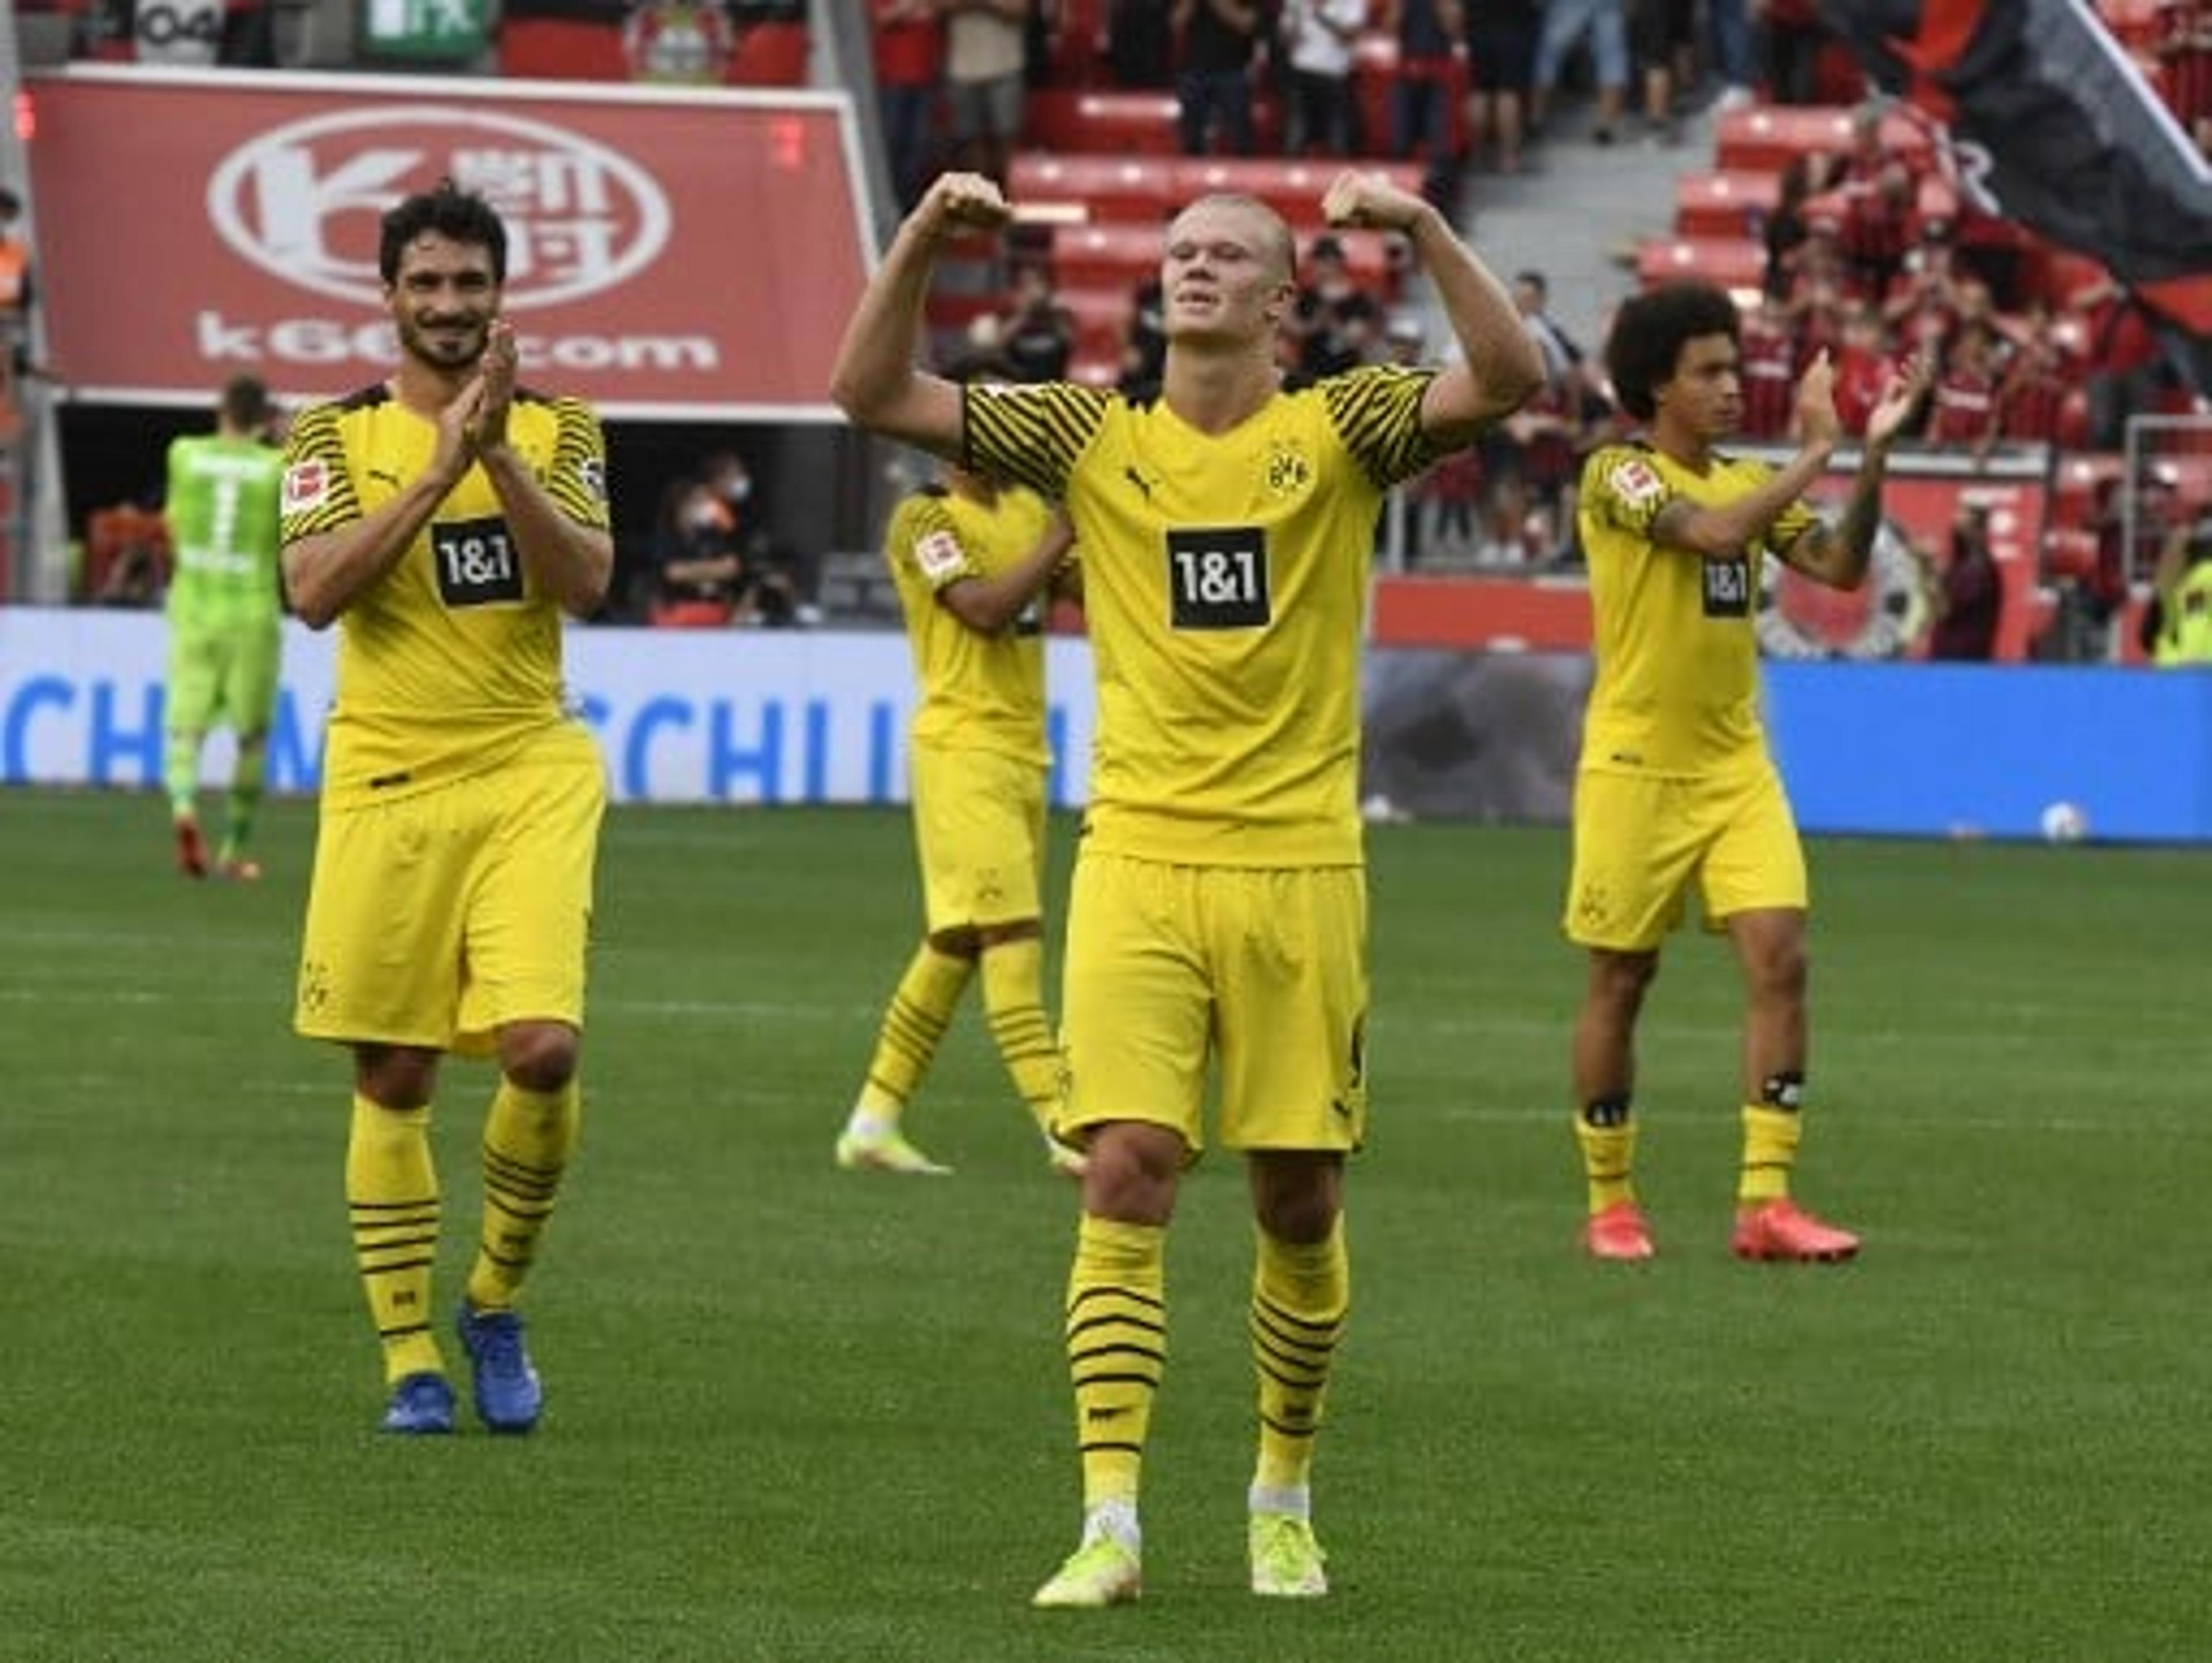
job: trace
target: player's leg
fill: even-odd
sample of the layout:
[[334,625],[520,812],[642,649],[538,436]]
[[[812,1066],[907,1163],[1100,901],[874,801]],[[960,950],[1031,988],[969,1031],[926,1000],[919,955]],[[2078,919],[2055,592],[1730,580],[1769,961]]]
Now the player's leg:
[[1366,1119],[1366,904],[1364,874],[1354,867],[1316,871],[1209,873],[1207,925],[1215,964],[1224,1145],[1245,1150],[1257,1236],[1247,1326],[1257,1383],[1257,1451],[1248,1496],[1250,1585],[1255,1593],[1314,1598],[1328,1591],[1322,1552],[1312,1532],[1311,1473],[1316,1436],[1350,1303],[1349,1260],[1341,1216],[1344,1157],[1364,1141]]
[[927,1077],[975,968],[980,947],[974,927],[976,885],[965,834],[969,780],[959,754],[918,744],[911,753],[912,816],[928,933],[908,962],[884,1011],[862,1085],[834,1149],[839,1167],[914,1175],[939,1175],[950,1171],[907,1140],[902,1117]]
[[217,853],[217,869],[224,877],[247,881],[260,877],[260,866],[246,853],[254,822],[265,789],[267,743],[277,691],[282,635],[274,628],[240,636],[227,670],[223,701],[236,735],[236,759],[227,796],[224,832]]
[[449,1041],[459,982],[459,870],[409,856],[438,842],[446,828],[441,792],[324,816],[318,832],[296,995],[295,1028],[305,1036],[349,1043],[355,1052],[354,1089],[345,1167],[345,1196],[357,1268],[382,1354],[384,1378],[391,1396],[385,1424],[393,1431],[444,1431],[452,1428],[452,1396],[431,1324],[432,1274],[441,1216],[429,1136],[435,1057]]
[[1040,1606],[1097,1606],[1136,1599],[1140,1585],[1139,1489],[1152,1407],[1164,1373],[1169,1329],[1164,1247],[1181,1170],[1199,1148],[1198,1118],[1208,1044],[1208,992],[1194,944],[1177,933],[1189,914],[1189,871],[1111,856],[1079,858],[1071,894],[1063,997],[1066,1083],[1058,1131],[1089,1150],[1077,1242],[1067,1286],[1064,1335],[1070,1367],[1084,1495],[1084,1528],[1077,1551],[1034,1597]]
[[405,1434],[441,1434],[453,1429],[453,1400],[432,1326],[432,1279],[442,1211],[430,1139],[431,1102],[438,1058],[435,1050],[362,1044],[355,1047],[356,1082],[345,1170],[345,1188],[356,1265],[382,1351],[389,1400],[383,1424],[386,1430]]
[[1634,1189],[1636,1030],[1644,998],[1658,967],[1658,946],[1680,916],[1683,889],[1698,857],[1700,831],[1683,813],[1680,786],[1634,775],[1586,769],[1577,780],[1573,819],[1573,853],[1564,923],[1566,936],[1589,953],[1588,975],[1572,1032],[1571,1068],[1575,1102],[1574,1131],[1586,1178],[1585,1247],[1595,1258],[1637,1261],[1652,1256],[1652,1241]]
[[168,804],[179,868],[186,877],[203,877],[210,867],[198,815],[198,774],[201,757],[217,701],[220,668],[219,643],[209,631],[171,625],[164,702],[164,787]]
[[1733,1248],[1744,1258],[1826,1261],[1851,1258],[1859,1239],[1806,1214],[1790,1199],[1792,1178],[1802,1127],[1802,1101],[1808,1053],[1808,882],[1801,841],[1778,778],[1765,768],[1713,787],[1726,795],[1715,807],[1724,827],[1706,862],[1704,881],[1708,913],[1723,921],[1737,956],[1746,989],[1741,1103],[1743,1133]]
[[586,961],[598,836],[605,804],[603,769],[586,737],[575,751],[571,738],[541,757],[462,788],[476,796],[488,835],[469,889],[468,956],[457,1044],[473,1047],[489,1034],[501,1073],[486,1117],[482,1144],[483,1226],[457,1324],[472,1366],[475,1403],[481,1418],[494,1432],[528,1432],[542,1412],[543,1390],[527,1352],[518,1304],[553,1215],[581,1123],[577,1068],[583,1017]]
[[987,798],[992,823],[977,827],[971,845],[985,855],[977,864],[978,919],[983,1003],[990,1035],[1004,1065],[1039,1132],[1054,1169],[1070,1176],[1080,1173],[1083,1156],[1055,1141],[1052,1134],[1060,1090],[1058,1048],[1044,1007],[1042,991],[1042,885],[1045,822],[1044,774],[1030,764],[992,757],[988,763],[997,781]]

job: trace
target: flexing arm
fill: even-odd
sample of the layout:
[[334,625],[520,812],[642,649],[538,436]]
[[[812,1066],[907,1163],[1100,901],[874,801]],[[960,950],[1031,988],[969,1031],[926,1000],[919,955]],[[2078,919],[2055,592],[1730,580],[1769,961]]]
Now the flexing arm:
[[1074,541],[1072,526],[1064,512],[1058,513],[1036,546],[1022,561],[992,576],[959,578],[938,592],[938,600],[969,628],[983,634],[996,634],[1006,628],[1054,580]]
[[396,567],[469,465],[471,454],[466,429],[476,417],[483,396],[482,383],[473,383],[440,415],[436,445],[428,467],[374,513],[331,531],[288,543],[281,555],[285,592],[296,616],[318,631],[326,627]]
[[995,184],[978,173],[941,174],[902,223],[883,261],[865,288],[840,344],[829,389],[833,399],[856,424],[958,462],[964,436],[961,391],[955,384],[921,370],[915,361],[916,343],[921,338],[925,304],[939,244],[967,230],[994,228],[1006,221],[1009,210]]
[[1387,228],[1407,234],[1427,273],[1462,350],[1462,361],[1439,371],[1425,395],[1421,420],[1432,440],[1448,449],[1468,441],[1481,425],[1520,407],[1543,383],[1545,371],[1540,352],[1514,306],[1508,288],[1454,232],[1440,211],[1423,198],[1397,187],[1379,173],[1340,173],[1323,197],[1323,214],[1332,225]]

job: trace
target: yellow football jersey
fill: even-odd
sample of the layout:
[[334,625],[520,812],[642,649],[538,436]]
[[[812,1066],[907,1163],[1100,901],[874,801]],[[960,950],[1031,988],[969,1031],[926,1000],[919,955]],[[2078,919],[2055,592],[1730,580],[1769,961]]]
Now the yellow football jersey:
[[964,423],[969,465],[988,475],[1015,478],[1064,503],[1077,533],[1098,690],[1087,846],[1158,860],[1250,866],[1355,864],[1363,857],[1358,807],[1359,657],[1376,525],[1383,492],[1436,459],[1419,414],[1431,372],[1374,367],[1283,391],[1231,433],[1211,436],[1188,426],[1164,404],[1063,383],[968,388]]
[[[499,501],[481,467],[471,467],[395,567],[340,616],[334,704],[328,726],[324,774],[325,798],[333,803],[408,791],[495,768],[539,731],[562,720],[562,618],[557,604],[538,590],[507,531]],[[434,422],[404,406],[380,385],[303,411],[293,424],[287,449],[282,533],[284,543],[331,531],[376,511],[428,465],[437,440]],[[518,392],[509,416],[509,439],[562,512],[585,525],[607,527],[604,441],[597,419],[583,403]]]
[[988,637],[967,626],[936,598],[941,589],[963,578],[988,578],[1018,564],[1034,550],[1049,527],[1052,511],[1032,491],[1007,486],[989,507],[938,487],[915,492],[897,505],[886,533],[885,555],[900,597],[921,696],[910,730],[916,743],[995,751],[1025,761],[1050,762],[1045,735],[1045,683],[1041,605],[1034,604],[1004,634]]
[[1584,466],[1577,513],[1593,604],[1595,677],[1585,718],[1582,767],[1692,775],[1722,767],[1765,745],[1759,708],[1755,626],[1762,553],[1786,549],[1816,518],[1802,501],[1786,508],[1767,532],[1764,544],[1731,559],[1716,560],[1652,542],[1650,528],[1663,507],[1679,497],[1709,505],[1724,505],[1758,487],[1772,471],[1762,462],[1716,456],[1702,474],[1642,443],[1625,443],[1601,448]]

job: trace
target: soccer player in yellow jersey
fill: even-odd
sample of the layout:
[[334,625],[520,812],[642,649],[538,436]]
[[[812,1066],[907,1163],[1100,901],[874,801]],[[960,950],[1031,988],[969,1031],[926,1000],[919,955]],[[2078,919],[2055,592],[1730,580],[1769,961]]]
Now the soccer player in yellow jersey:
[[892,513],[884,550],[901,602],[921,696],[909,730],[914,821],[924,890],[926,932],[885,1011],[861,1091],[835,1148],[840,1167],[915,1174],[945,1173],[902,1135],[900,1116],[928,1070],[961,995],[980,970],[987,1021],[999,1053],[1045,1138],[1049,1162],[1060,1172],[1079,1173],[1082,1157],[1051,1138],[1060,1063],[1042,998],[1042,881],[1048,765],[1042,610],[1072,545],[1066,522],[1033,492],[947,465],[945,481],[908,495]]
[[514,338],[498,316],[507,252],[505,226],[487,203],[448,184],[401,201],[382,221],[379,260],[401,357],[391,380],[301,413],[290,433],[283,503],[283,568],[295,610],[313,628],[339,623],[335,698],[327,728],[319,826],[296,996],[296,1030],[350,1047],[355,1081],[345,1185],[356,1260],[384,1355],[386,1430],[415,1435],[452,1431],[455,1406],[433,1325],[431,1278],[441,1223],[429,1108],[442,1053],[493,1054],[501,1071],[483,1133],[483,1226],[457,1321],[479,1417],[494,1432],[527,1433],[538,1421],[543,1395],[515,1308],[576,1136],[586,931],[605,783],[589,731],[563,707],[561,615],[587,615],[604,596],[611,568],[601,429],[586,405],[516,388]]
[[1760,724],[1754,619],[1766,555],[1833,588],[1856,588],[1867,572],[1889,450],[1926,395],[1930,372],[1919,359],[1893,371],[1867,422],[1858,469],[1839,519],[1829,525],[1803,501],[1842,439],[1825,354],[1805,371],[1796,396],[1798,451],[1778,469],[1719,450],[1741,417],[1737,312],[1725,292],[1699,282],[1644,292],[1621,305],[1607,343],[1607,362],[1620,405],[1645,427],[1641,440],[1602,447],[1585,464],[1577,511],[1593,603],[1596,672],[1586,716],[1576,790],[1565,933],[1589,953],[1588,984],[1572,1037],[1572,1071],[1590,1205],[1584,1244],[1600,1259],[1644,1259],[1654,1249],[1632,1185],[1634,1026],[1667,936],[1696,884],[1706,919],[1732,941],[1747,991],[1741,1055],[1743,1148],[1732,1249],[1745,1259],[1833,1261],[1853,1256],[1859,1239],[1798,1209],[1789,1197],[1807,1063],[1807,876],[1801,843]]
[[1008,217],[997,187],[973,173],[942,176],[908,216],[854,312],[833,375],[833,397],[862,424],[1061,501],[1076,532],[1098,688],[1094,767],[1070,902],[1062,1004],[1065,1088],[1058,1128],[1089,1155],[1065,1315],[1085,1508],[1079,1546],[1034,1597],[1041,1606],[1099,1606],[1135,1599],[1141,1585],[1139,1477],[1167,1339],[1164,1244],[1182,1173],[1206,1146],[1203,1096],[1210,1065],[1218,1077],[1218,1140],[1245,1156],[1258,1238],[1249,1321],[1258,1381],[1258,1456],[1248,1500],[1250,1587],[1264,1596],[1316,1597],[1328,1584],[1309,1515],[1313,1442],[1350,1293],[1340,1200],[1346,1156],[1361,1144],[1365,1118],[1365,890],[1357,786],[1360,640],[1376,519],[1385,492],[1519,404],[1541,382],[1542,366],[1504,287],[1433,207],[1376,175],[1344,173],[1322,199],[1330,223],[1401,230],[1425,264],[1464,357],[1449,368],[1363,367],[1304,385],[1283,379],[1274,343],[1296,295],[1291,236],[1273,209],[1243,196],[1201,197],[1167,227],[1162,270],[1167,352],[1158,397],[1137,399],[1066,383],[963,388],[917,369],[910,355],[938,245]]

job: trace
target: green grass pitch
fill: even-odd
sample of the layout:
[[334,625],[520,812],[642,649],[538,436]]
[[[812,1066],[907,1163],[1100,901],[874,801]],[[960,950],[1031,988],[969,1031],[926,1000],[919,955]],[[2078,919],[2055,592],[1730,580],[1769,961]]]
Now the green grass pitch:
[[[1639,1268],[1585,1262],[1564,1068],[1581,965],[1556,932],[1562,832],[1391,826],[1373,836],[1375,1135],[1350,1184],[1355,1308],[1317,1469],[1317,1514],[1339,1592],[1320,1605],[1261,1605],[1241,1585],[1253,1389],[1242,1329],[1250,1235],[1238,1172],[1211,1158],[1188,1180],[1170,1254],[1173,1349],[1148,1468],[1146,1601],[1104,1614],[1032,1613],[1026,1597],[1073,1542],[1078,1496],[1057,1315],[1074,1201],[1047,1170],[970,1006],[909,1126],[957,1175],[935,1183],[838,1174],[829,1150],[918,920],[907,821],[896,812],[618,809],[605,837],[586,1070],[586,1133],[529,1302],[549,1416],[534,1439],[382,1440],[376,1358],[349,1259],[339,1183],[348,1081],[341,1055],[289,1035],[289,994],[313,811],[294,802],[269,811],[260,886],[191,885],[172,873],[157,798],[0,792],[0,1658],[16,1660],[2117,1660],[2212,1655],[2205,1423],[2212,1062],[2211,857],[2202,852],[1816,841],[1814,1071],[1800,1194],[1869,1238],[1846,1268],[1743,1266],[1724,1251],[1735,1150],[1734,969],[1715,941],[1678,938],[1651,998],[1642,1056],[1643,1179],[1662,1257]],[[473,1146],[490,1075],[452,1064],[437,1108],[448,1226],[437,1292],[450,1309],[477,1218]],[[1054,825],[1056,906],[1073,828]]]

